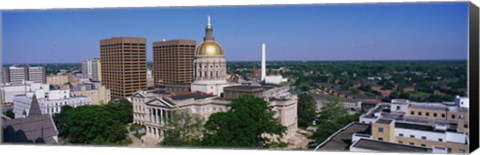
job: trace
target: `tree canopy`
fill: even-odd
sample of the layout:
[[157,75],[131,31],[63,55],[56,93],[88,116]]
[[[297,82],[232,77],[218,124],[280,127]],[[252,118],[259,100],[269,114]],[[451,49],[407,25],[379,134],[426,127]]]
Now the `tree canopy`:
[[8,118],[14,119],[15,117],[15,113],[13,111],[9,109],[9,111],[8,109],[5,113],[5,116],[10,117]]
[[298,125],[301,127],[305,127],[305,128],[312,124],[316,116],[315,108],[316,106],[316,102],[312,96],[305,94],[300,94],[298,97],[298,106],[297,110],[298,118]]
[[205,125],[206,130],[201,145],[213,147],[224,147],[261,148],[268,147],[276,143],[270,139],[265,135],[277,136],[281,136],[286,132],[286,127],[282,126],[278,120],[274,118],[275,113],[265,100],[249,95],[244,95],[231,101],[231,109],[226,112],[220,112],[212,114]]
[[121,145],[128,143],[126,124],[131,122],[132,112],[131,105],[127,100],[116,102],[111,102],[107,105],[87,105],[74,108],[70,106],[63,106],[60,113],[54,115],[53,118],[60,132],[60,137],[63,137],[68,143],[79,144],[98,144]]
[[185,110],[179,110],[181,109],[173,111],[172,116],[168,123],[166,127],[164,138],[160,145],[169,146],[194,146],[199,145],[201,141],[201,137],[204,129],[203,126],[204,120],[200,116],[196,114],[192,114]]
[[328,100],[329,101],[325,103],[324,108],[317,120],[317,129],[313,136],[314,140],[319,143],[323,142],[325,140],[331,135],[348,124],[358,119],[359,115],[349,115],[345,109],[341,101],[338,97],[330,96]]

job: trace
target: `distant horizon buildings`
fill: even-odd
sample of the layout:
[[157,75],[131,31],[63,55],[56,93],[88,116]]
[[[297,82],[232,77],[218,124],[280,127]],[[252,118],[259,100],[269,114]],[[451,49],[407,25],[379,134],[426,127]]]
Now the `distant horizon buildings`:
[[45,69],[43,66],[31,67],[28,65],[24,65],[22,66],[13,66],[3,67],[3,70],[2,83],[6,84],[9,83],[13,85],[18,85],[22,84],[23,81],[32,81],[40,83],[46,83],[46,80]]
[[111,90],[111,98],[125,98],[129,97],[139,90],[143,90],[147,89],[147,83],[146,40],[145,38],[129,37],[112,37],[114,38],[105,39],[100,41],[100,62],[102,65],[101,70],[102,82],[107,88]]
[[102,80],[101,73],[101,64],[99,59],[98,58],[95,58],[91,59],[86,59],[83,61],[82,62],[82,78],[85,78],[90,79],[94,81],[100,81]]
[[153,70],[154,84],[157,85],[177,83],[191,83],[193,79],[193,59],[195,51],[196,45],[195,40],[166,40],[162,41],[153,42]]

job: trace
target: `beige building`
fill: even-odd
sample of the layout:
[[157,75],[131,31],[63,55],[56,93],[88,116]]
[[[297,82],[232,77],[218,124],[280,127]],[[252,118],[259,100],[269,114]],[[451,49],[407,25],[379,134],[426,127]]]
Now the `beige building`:
[[47,82],[47,84],[53,85],[57,85],[61,86],[64,85],[64,84],[69,82],[69,77],[66,75],[54,75],[52,76],[47,76],[46,80]]
[[107,88],[111,90],[111,94],[112,98],[126,98],[132,96],[136,92],[140,90],[145,90],[147,87],[147,73],[146,50],[146,38],[120,37],[117,38],[113,38],[102,40],[100,42],[100,55],[102,82]]
[[195,50],[196,44],[195,40],[169,40],[167,41],[159,41],[153,43],[153,73],[154,81],[155,85],[177,83],[191,83],[193,79],[193,58]]
[[111,93],[109,89],[99,83],[82,83],[84,84],[79,84],[75,89],[70,92],[71,95],[75,97],[78,96],[83,96],[90,97],[91,99],[92,104],[108,104],[108,103],[111,99]]
[[432,103],[418,103],[405,100],[394,100],[390,103],[379,103],[376,107],[360,117],[360,122],[363,123],[371,124],[371,135],[368,139],[393,143],[401,145],[408,145],[426,148],[430,149],[434,152],[439,153],[464,153],[468,152],[469,147],[469,139],[468,135],[469,129],[468,115],[469,99],[464,97],[457,97],[454,102]]

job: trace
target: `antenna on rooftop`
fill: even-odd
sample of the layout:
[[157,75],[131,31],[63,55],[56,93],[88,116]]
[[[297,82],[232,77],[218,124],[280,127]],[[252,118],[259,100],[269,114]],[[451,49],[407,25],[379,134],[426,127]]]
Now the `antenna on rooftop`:
[[53,54],[54,52],[55,66],[55,73],[54,73],[55,75],[58,71],[58,58],[56,50],[56,42],[54,42],[54,49]]

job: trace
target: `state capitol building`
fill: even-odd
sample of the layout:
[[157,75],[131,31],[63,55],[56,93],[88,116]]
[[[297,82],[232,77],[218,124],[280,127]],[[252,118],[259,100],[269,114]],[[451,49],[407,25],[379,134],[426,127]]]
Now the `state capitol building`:
[[[276,87],[265,87],[245,85],[229,82],[227,72],[227,67],[223,48],[215,39],[213,32],[213,27],[208,16],[208,23],[205,30],[205,35],[202,42],[194,50],[192,66],[193,78],[191,83],[183,81],[176,81],[172,77],[170,81],[161,79],[167,89],[160,89],[144,91],[138,91],[132,95],[131,99],[133,106],[133,119],[134,123],[146,126],[146,134],[142,139],[152,142],[158,143],[163,140],[165,129],[173,115],[173,111],[180,110],[187,111],[191,114],[200,116],[206,122],[211,114],[218,112],[224,112],[228,111],[231,100],[243,95],[249,94],[262,98],[267,101],[276,113],[275,117],[287,128],[286,132],[280,140],[294,147],[300,142],[295,141],[295,136],[297,129],[297,96],[289,92],[290,86]],[[190,45],[195,41],[179,40],[173,40],[154,43],[154,46],[168,44],[167,48],[175,44],[187,43]],[[154,52],[154,66],[159,68],[168,64],[157,63],[156,57]],[[185,61],[187,66],[190,61]],[[184,48],[188,50],[193,48]]]

